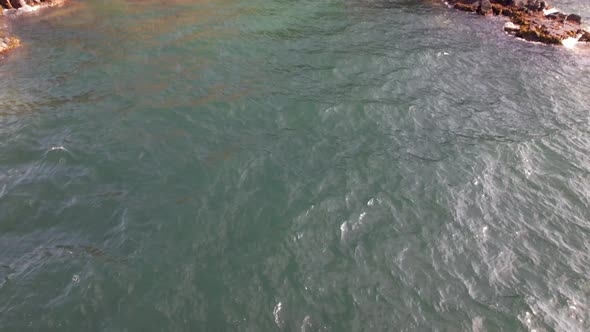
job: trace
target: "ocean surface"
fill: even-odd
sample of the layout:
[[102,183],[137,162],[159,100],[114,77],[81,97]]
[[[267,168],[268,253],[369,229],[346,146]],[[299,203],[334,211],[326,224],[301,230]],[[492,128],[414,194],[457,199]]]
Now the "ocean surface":
[[[0,59],[0,331],[477,331],[590,331],[590,48],[578,45],[572,49],[527,43],[502,32],[503,20],[457,12],[434,0],[239,0],[111,1],[87,0],[22,15],[8,15],[9,30],[23,40],[23,46]],[[554,1],[563,11],[580,13],[590,22],[590,6],[586,0]]]

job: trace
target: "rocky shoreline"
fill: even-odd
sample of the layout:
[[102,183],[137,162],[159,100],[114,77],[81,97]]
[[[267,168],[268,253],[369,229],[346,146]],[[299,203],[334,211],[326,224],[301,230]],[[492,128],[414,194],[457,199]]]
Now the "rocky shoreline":
[[505,24],[504,29],[507,32],[525,40],[556,45],[563,44],[564,41],[571,40],[582,42],[590,42],[590,33],[582,28],[582,19],[579,15],[573,14],[564,14],[553,8],[543,1],[537,0],[447,0],[447,3],[454,8],[464,11],[477,13],[484,16],[488,15],[505,16],[510,20]]
[[4,53],[19,46],[20,45],[20,41],[18,38],[9,36],[4,33],[5,32],[0,32],[0,41],[1,39],[0,46],[0,54]]
[[[484,16],[489,15],[504,16],[509,20],[504,26],[505,31],[520,38],[530,41],[556,45],[564,44],[564,41],[572,40],[576,42],[590,42],[590,32],[583,29],[581,16],[574,14],[564,14],[540,0],[445,0],[448,5],[459,10],[476,13]],[[63,0],[0,0],[0,20],[5,20],[5,13],[16,12],[35,9],[39,7],[60,4]],[[0,28],[0,55],[21,45],[20,39],[9,35],[5,29]]]
[[[32,10],[37,8],[41,6],[47,6],[51,5],[58,4],[58,1],[46,0],[0,0],[0,6],[1,10],[0,15],[0,20],[6,20],[5,15],[7,13],[20,11],[27,10]],[[3,27],[0,31],[0,54],[2,54],[17,47],[21,44],[19,39],[10,35]],[[5,22],[0,22],[4,25],[5,25]]]

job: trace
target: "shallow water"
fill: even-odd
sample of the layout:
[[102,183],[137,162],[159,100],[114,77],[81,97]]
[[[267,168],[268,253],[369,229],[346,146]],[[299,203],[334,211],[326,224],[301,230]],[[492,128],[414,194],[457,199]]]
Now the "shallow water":
[[[503,34],[503,21],[452,11],[437,2],[401,0],[261,1],[104,1],[91,0],[10,18],[11,29],[25,44],[0,62],[0,331],[590,331],[590,129],[590,50],[578,46],[574,50],[526,43]],[[590,17],[589,5],[572,0],[556,3],[560,8]]]

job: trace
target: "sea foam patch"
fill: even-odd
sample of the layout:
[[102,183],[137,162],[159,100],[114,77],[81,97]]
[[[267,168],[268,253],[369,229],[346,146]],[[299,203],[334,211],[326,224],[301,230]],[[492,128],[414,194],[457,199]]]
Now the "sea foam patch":
[[570,37],[565,39],[561,42],[563,46],[569,49],[573,49],[578,43],[580,39],[582,36],[582,34],[580,34],[575,37]]

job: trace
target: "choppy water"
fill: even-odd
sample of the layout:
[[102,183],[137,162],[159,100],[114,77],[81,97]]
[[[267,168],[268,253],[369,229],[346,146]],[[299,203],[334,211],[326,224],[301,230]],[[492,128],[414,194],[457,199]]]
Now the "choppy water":
[[[504,35],[501,21],[455,12],[436,2],[401,0],[309,0],[109,1],[91,0],[10,18],[11,30],[26,44],[0,62],[0,331],[586,331],[590,330],[590,51],[529,44]],[[558,2],[559,7],[590,17],[590,7],[581,0]]]

